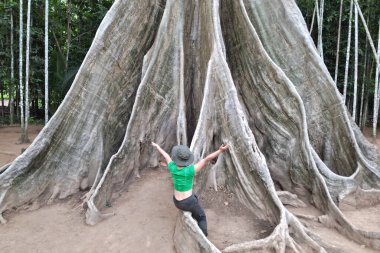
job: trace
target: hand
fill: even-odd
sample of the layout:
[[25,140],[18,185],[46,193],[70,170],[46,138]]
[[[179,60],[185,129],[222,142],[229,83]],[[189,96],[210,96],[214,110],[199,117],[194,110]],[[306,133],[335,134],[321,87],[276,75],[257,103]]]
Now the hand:
[[231,146],[228,144],[222,144],[219,149],[220,150],[223,152],[229,148]]
[[169,165],[165,162],[161,161],[159,161],[160,166],[161,166],[165,167]]
[[157,144],[153,142],[152,141],[152,146],[156,148],[157,148],[161,147]]

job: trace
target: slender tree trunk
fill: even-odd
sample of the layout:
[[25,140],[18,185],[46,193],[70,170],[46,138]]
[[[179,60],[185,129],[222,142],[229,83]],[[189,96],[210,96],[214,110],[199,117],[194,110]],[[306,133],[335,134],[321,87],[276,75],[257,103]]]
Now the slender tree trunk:
[[20,103],[19,101],[20,111],[21,131],[21,135],[20,140],[22,143],[25,139],[25,135],[24,110],[24,98],[23,93],[24,95],[23,78],[23,0],[20,0],[19,3],[19,55],[19,73]]
[[362,86],[361,99],[360,108],[359,125],[362,131],[364,129],[365,123],[366,122],[364,116],[364,97],[366,82],[366,75],[368,63],[368,58],[367,60],[368,54],[368,44],[366,41],[365,46],[364,64],[363,71]]
[[[359,126],[363,132],[366,122],[366,120],[364,116],[364,103],[366,103],[368,102],[363,100],[366,99],[367,99],[368,93],[365,97],[364,92],[365,94],[366,84],[366,78],[368,63],[368,47],[367,38],[365,41],[364,64],[363,68],[362,85],[361,102],[360,107]],[[370,14],[368,12],[367,19],[367,24],[369,21]],[[369,6],[369,0],[367,0],[367,6]]]
[[369,96],[368,92],[366,92],[365,99],[364,107],[363,112],[363,121],[362,132],[366,126],[366,125],[368,118],[368,114],[369,100]]
[[337,84],[338,73],[339,59],[340,45],[341,29],[341,25],[343,9],[343,0],[341,0],[340,5],[339,20],[338,33],[337,46],[336,57],[335,74],[334,79],[336,86]]
[[320,19],[318,30],[318,47],[322,60],[324,60],[323,45],[323,31],[324,13],[324,0],[321,0],[320,5],[320,9],[319,13]]
[[348,77],[349,65],[350,54],[351,42],[351,28],[352,18],[353,4],[353,0],[351,0],[350,7],[350,11],[349,18],[348,23],[349,21],[348,32],[347,47],[346,58],[345,71],[344,80],[344,84],[343,97],[344,103],[346,102],[347,90]]
[[1,83],[0,85],[1,89],[0,87],[1,104],[1,115],[4,120],[4,110],[5,106],[4,97],[4,83]]
[[16,113],[16,117],[19,118],[20,116],[20,90],[19,85],[16,85],[16,92],[15,103]]
[[33,110],[34,114],[36,117],[39,116],[39,109],[40,111],[39,104],[39,91],[38,93],[37,89],[35,89],[34,94],[34,100],[33,98],[34,103]]
[[[360,103],[359,120],[359,126],[362,130],[363,124],[363,113],[364,99],[365,87],[365,83],[363,79],[361,93]],[[365,73],[364,76],[365,78]]]
[[354,86],[353,109],[352,116],[355,122],[356,120],[357,102],[358,74],[358,10],[355,6],[355,47],[354,51],[355,50],[354,54],[355,54],[354,73]]
[[67,48],[66,55],[65,68],[65,72],[67,72],[68,68],[69,59],[69,55],[71,43],[71,33],[72,35],[71,28],[71,1],[69,0],[67,2],[67,13],[66,11],[67,17],[67,39],[66,44]]
[[378,118],[379,102],[379,81],[380,63],[379,65],[380,57],[380,20],[379,18],[379,23],[378,42],[377,55],[379,55],[375,58],[377,59],[376,63],[375,80],[375,91],[374,100],[373,127],[373,133],[372,131],[373,140],[376,141],[377,125]]
[[[10,124],[13,124],[14,122],[14,84],[15,86],[14,79],[14,28],[13,13],[13,9],[12,7],[11,14],[11,58],[11,82],[9,88],[9,102]],[[11,5],[13,2],[14,1],[11,1]]]
[[52,34],[55,42],[56,43],[55,45],[57,46],[58,50],[61,55],[64,55],[64,53],[61,46],[59,41],[54,31],[55,30],[52,30]]
[[317,7],[317,3],[316,5],[317,2],[316,1],[314,8],[312,18],[310,27],[309,31],[311,31],[308,33],[312,34],[314,23],[317,10],[316,11]]
[[48,28],[49,8],[49,0],[46,0],[45,3],[45,124],[47,124],[49,117],[48,113],[49,113],[48,107],[49,101],[49,93],[48,76],[49,78],[48,67],[49,58],[48,49]]
[[25,89],[25,137],[23,141],[24,142],[29,142],[28,137],[28,130],[29,110],[29,85],[30,65],[30,33],[31,13],[31,0],[28,0],[27,15],[27,27],[26,48],[26,68]]
[[319,0],[316,0],[317,25],[318,29],[317,43],[317,47],[319,52],[319,54],[323,61],[323,53],[322,36],[322,22],[323,22],[322,18],[323,13],[321,12],[322,10],[322,6],[321,8],[322,2],[321,0],[321,5],[319,4]]
[[372,37],[370,33],[364,17],[361,10],[360,6],[357,1],[358,0],[354,0],[356,6],[358,10],[358,13],[361,19],[367,35],[367,39],[368,39],[371,46],[372,52],[373,50],[373,54],[375,57],[377,65],[378,64],[380,64],[380,59],[379,61],[378,53],[376,51],[376,47],[375,49],[374,43],[372,39]]

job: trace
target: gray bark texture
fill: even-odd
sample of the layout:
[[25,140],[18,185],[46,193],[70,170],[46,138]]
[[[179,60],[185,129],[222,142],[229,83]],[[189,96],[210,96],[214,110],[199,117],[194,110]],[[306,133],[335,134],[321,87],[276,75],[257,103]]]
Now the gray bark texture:
[[25,121],[24,114],[24,98],[23,77],[23,27],[23,1],[21,0],[19,2],[19,82],[20,102],[19,104],[20,108],[21,134],[20,139],[22,142],[25,138],[25,134],[24,119]]
[[13,124],[14,122],[14,97],[13,93],[16,86],[15,84],[14,71],[14,27],[13,10],[11,10],[11,54],[11,83],[9,87],[9,92],[10,96],[9,100],[10,118],[10,124]]
[[45,90],[44,88],[45,100],[44,102],[45,106],[45,125],[48,121],[49,115],[48,116],[49,109],[48,111],[49,99],[49,84],[48,86],[49,81],[48,78],[49,74],[48,69],[49,57],[48,50],[49,46],[48,39],[48,33],[49,7],[49,1],[45,0],[45,36],[44,55],[45,59],[44,72],[45,70],[44,77],[45,77],[44,84]]
[[[141,170],[158,166],[159,156],[151,146],[151,141],[157,142],[166,150],[177,144],[189,145],[197,160],[219,147],[220,143],[231,143],[229,151],[197,175],[196,191],[201,194],[211,183],[230,189],[251,212],[253,216],[267,221],[275,226],[273,232],[266,238],[234,244],[219,250],[202,233],[189,213],[180,213],[175,230],[174,242],[178,252],[328,252],[332,247],[310,231],[302,221],[288,210],[285,205],[299,206],[312,205],[323,213],[317,220],[361,244],[380,250],[380,233],[360,230],[350,223],[340,210],[340,206],[348,201],[356,208],[380,203],[379,180],[379,156],[374,146],[367,142],[347,112],[342,99],[310,36],[302,16],[295,2],[291,0],[271,0],[149,1],[133,0],[115,2],[101,24],[91,47],[62,105],[28,149],[14,161],[0,170],[0,214],[12,209],[28,206],[35,208],[83,191],[87,224],[94,225],[109,215],[104,213],[105,208],[114,198],[115,194],[129,185]],[[2,223],[7,221],[1,216]]]

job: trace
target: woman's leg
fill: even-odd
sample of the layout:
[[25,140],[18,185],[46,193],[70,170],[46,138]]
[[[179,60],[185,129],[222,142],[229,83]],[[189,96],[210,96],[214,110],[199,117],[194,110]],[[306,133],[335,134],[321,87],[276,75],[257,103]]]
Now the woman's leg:
[[197,220],[199,226],[207,238],[208,235],[207,228],[207,221],[205,213],[203,208],[199,203],[197,195],[194,194],[194,196],[196,200],[192,213],[193,218]]
[[188,198],[185,199],[180,201],[176,200],[173,196],[173,200],[177,208],[184,211],[188,211],[192,213],[192,217],[198,222],[198,225],[205,235],[206,236],[208,235],[207,230],[207,222],[205,213],[203,207],[199,204],[197,196],[193,194],[193,195]]

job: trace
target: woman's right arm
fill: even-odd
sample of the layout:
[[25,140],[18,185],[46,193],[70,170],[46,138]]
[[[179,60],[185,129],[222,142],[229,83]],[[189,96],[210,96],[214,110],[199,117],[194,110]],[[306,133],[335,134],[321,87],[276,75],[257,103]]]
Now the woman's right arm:
[[172,160],[169,154],[168,154],[157,144],[153,142],[152,141],[152,146],[154,146],[164,158],[167,164],[169,164],[170,160],[171,162]]

